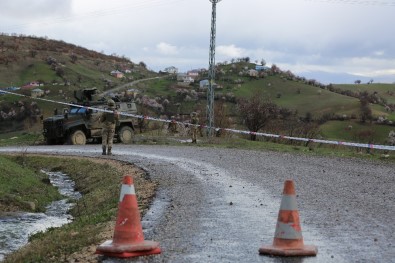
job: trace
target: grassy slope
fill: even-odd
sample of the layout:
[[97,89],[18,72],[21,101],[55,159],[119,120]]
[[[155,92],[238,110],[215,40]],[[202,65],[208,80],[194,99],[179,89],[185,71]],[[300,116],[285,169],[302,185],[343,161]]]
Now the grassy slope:
[[[362,91],[366,91],[370,93],[377,92],[379,96],[384,98],[386,99],[388,103],[390,103],[395,104],[395,84],[386,84],[374,83],[372,84],[340,84],[334,85],[335,88],[339,88],[343,90],[348,90],[356,92]],[[386,92],[393,92],[394,94],[392,95],[391,95]]]
[[[362,124],[355,121],[352,120],[348,121],[330,121],[321,126],[321,133],[324,138],[329,139],[347,141],[352,141],[364,143],[387,144],[388,135],[391,130],[395,130],[394,127],[383,125],[378,125]],[[373,132],[374,139],[372,140],[361,138],[358,134],[365,131]],[[352,127],[351,129],[347,128],[351,125]]]
[[[80,47],[60,41],[48,40],[42,38],[20,37],[13,37],[0,35],[0,70],[0,87],[12,86],[21,86],[30,81],[41,80],[48,82],[57,81],[61,82],[62,80],[51,68],[46,62],[48,57],[54,58],[62,66],[65,73],[64,77],[73,84],[77,84],[82,87],[91,87],[95,86],[102,89],[104,88],[102,78],[109,79],[116,84],[122,81],[109,75],[111,71],[119,67],[133,68],[137,71],[128,75],[135,77],[148,76],[154,73],[146,69],[137,65],[122,57],[109,56]],[[76,59],[72,64],[71,55],[75,55]],[[31,52],[35,52],[34,57]],[[81,78],[81,82],[77,81]]]
[[[271,76],[265,79],[256,80],[242,85],[242,87],[234,93],[238,96],[246,96],[250,95],[254,89],[263,89],[265,93],[274,102],[280,106],[298,111],[299,115],[303,116],[308,112],[312,113],[315,118],[325,113],[345,114],[349,115],[353,113],[357,114],[359,111],[359,101],[356,99],[331,92],[315,87],[304,84],[299,82],[283,80],[277,76]],[[300,94],[296,93],[299,88]],[[276,97],[280,94],[280,98]]]
[[34,61],[31,59],[29,59],[28,63],[24,64],[26,65],[21,65],[21,70],[19,80],[19,85],[24,85],[22,84],[27,83],[34,80],[41,80],[47,82],[52,82],[52,80],[56,80],[60,82],[62,81],[60,77],[57,76],[55,72],[51,69],[49,65],[43,61]]
[[13,211],[17,210],[34,211],[26,202],[34,202],[36,209],[34,210],[43,212],[46,206],[50,201],[60,199],[60,195],[55,187],[45,183],[41,180],[46,179],[46,175],[37,171],[30,169],[22,164],[15,163],[10,159],[6,157],[0,156],[0,203],[1,211]]
[[[394,127],[377,125],[370,127],[358,123],[360,112],[360,104],[359,99],[343,95],[296,81],[291,81],[283,79],[279,76],[272,76],[262,79],[254,80],[244,77],[240,77],[234,74],[237,70],[232,71],[234,72],[224,76],[231,79],[242,79],[246,82],[239,86],[235,84],[227,82],[220,83],[225,89],[216,91],[222,93],[233,92],[238,97],[248,97],[257,89],[263,90],[267,97],[280,106],[291,109],[297,110],[299,116],[304,116],[308,112],[312,114],[316,120],[326,113],[332,113],[340,116],[345,115],[349,116],[354,115],[358,119],[351,121],[354,128],[351,135],[344,132],[344,128],[349,126],[349,122],[333,121],[328,122],[320,127],[322,136],[329,139],[334,139],[355,141],[360,139],[354,134],[366,130],[374,131],[376,143],[385,143],[389,132]],[[165,96],[170,95],[174,96],[173,91],[167,87],[172,83],[164,80],[162,81],[153,81],[145,86],[143,90],[151,96]],[[180,113],[188,113],[198,108],[205,112],[206,100],[200,100],[196,102],[182,102],[180,108]],[[384,116],[391,120],[395,120],[395,113],[386,112],[383,106],[379,105],[371,105],[372,113],[375,116]],[[228,103],[228,113],[233,114],[237,113],[233,103]],[[170,106],[173,111],[177,111],[175,107]],[[380,83],[374,86],[380,87]]]

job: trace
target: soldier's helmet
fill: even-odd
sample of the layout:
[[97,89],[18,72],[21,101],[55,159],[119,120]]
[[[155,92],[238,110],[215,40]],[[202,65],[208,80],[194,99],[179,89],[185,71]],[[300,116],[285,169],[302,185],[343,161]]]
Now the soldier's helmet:
[[115,102],[111,99],[110,98],[107,102],[107,106],[110,108],[115,108]]

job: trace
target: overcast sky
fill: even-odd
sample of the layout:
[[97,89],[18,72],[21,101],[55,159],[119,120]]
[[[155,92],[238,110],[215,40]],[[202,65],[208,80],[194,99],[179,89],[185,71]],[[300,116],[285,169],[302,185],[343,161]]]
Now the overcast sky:
[[[249,57],[252,62],[265,60],[269,66],[274,63],[283,70],[290,70],[297,75],[315,79],[324,83],[352,83],[358,79],[385,83],[395,83],[395,36],[393,27],[395,23],[395,0],[223,0],[217,3],[216,48],[216,62],[230,61],[234,58]],[[40,36],[63,41],[108,54],[115,54],[128,57],[134,63],[145,62],[150,69],[157,71],[173,65],[183,72],[197,68],[208,68],[212,3],[208,0],[36,0],[0,0],[0,32]]]

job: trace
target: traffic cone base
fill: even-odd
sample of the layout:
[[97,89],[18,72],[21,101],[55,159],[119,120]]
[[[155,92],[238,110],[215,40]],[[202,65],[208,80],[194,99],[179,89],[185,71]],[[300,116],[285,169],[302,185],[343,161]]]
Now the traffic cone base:
[[147,255],[160,254],[161,250],[158,242],[150,241],[145,241],[133,244],[125,244],[121,245],[117,244],[114,244],[112,240],[107,240],[102,244],[97,247],[95,254],[99,254],[112,257],[118,257],[123,258],[143,256]]
[[281,202],[275,233],[272,245],[262,246],[259,250],[259,254],[275,256],[316,256],[318,251],[317,246],[304,245],[298,210],[297,208],[296,195],[293,180],[286,180],[284,185],[283,196]]
[[318,251],[317,247],[316,246],[308,245],[304,245],[303,247],[299,248],[285,248],[274,246],[263,246],[259,249],[259,253],[263,255],[278,256],[290,257],[295,256],[316,256]]

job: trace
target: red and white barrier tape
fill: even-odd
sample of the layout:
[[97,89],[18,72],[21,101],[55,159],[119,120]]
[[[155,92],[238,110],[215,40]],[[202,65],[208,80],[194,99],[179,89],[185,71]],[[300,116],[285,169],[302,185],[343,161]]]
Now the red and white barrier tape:
[[[216,131],[221,130],[234,133],[248,135],[253,135],[267,137],[299,141],[308,142],[347,146],[364,148],[395,151],[395,146],[385,145],[370,144],[349,142],[328,140],[317,139],[313,139],[281,135],[256,132],[226,128],[221,128],[211,127]],[[35,98],[25,95],[11,92],[3,90],[0,90],[0,94],[3,93],[24,97],[31,99],[39,100],[54,103],[63,105],[83,108],[105,112],[113,112],[111,111],[97,108],[89,106],[85,106],[71,103],[62,102],[40,98]],[[143,115],[139,115],[122,112],[119,112],[120,115],[125,116],[147,120],[169,123],[174,123],[184,125],[186,124],[203,128],[210,128],[205,125],[198,125],[187,123],[180,122],[172,120],[167,120]]]

